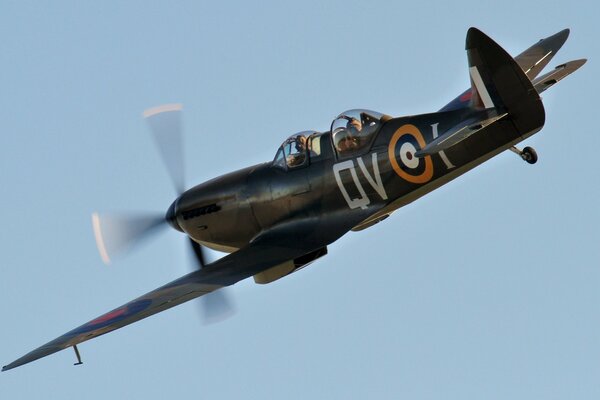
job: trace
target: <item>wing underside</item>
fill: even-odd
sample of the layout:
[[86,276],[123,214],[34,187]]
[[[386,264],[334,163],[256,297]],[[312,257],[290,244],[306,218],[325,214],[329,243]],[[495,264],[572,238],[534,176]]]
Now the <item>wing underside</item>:
[[235,283],[259,272],[306,253],[307,249],[276,246],[264,246],[259,244],[249,246],[225,257],[213,263],[198,271],[191,273],[131,301],[76,328],[32,351],[2,368],[2,372],[17,367],[120,328],[190,300]]

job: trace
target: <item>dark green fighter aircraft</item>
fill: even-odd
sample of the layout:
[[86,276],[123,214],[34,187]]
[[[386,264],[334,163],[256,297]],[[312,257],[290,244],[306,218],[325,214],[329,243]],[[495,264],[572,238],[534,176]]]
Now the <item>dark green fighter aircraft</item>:
[[[545,121],[545,113],[540,94],[583,65],[586,60],[577,60],[562,64],[542,76],[537,77],[568,38],[569,31],[565,30],[540,41],[514,58],[481,31],[471,27],[467,33],[466,46],[471,87],[436,113],[401,117],[395,117],[367,110],[353,110],[340,114],[327,132],[303,131],[285,140],[272,161],[235,171],[184,191],[179,120],[181,105],[170,105],[153,108],[145,113],[179,194],[164,216],[148,218],[122,218],[94,215],[92,219],[98,247],[105,262],[159,227],[169,225],[187,236],[191,243],[199,269],[144,295],[57,338],[3,367],[3,372],[72,346],[80,363],[78,344],[127,325],[205,294],[219,308],[226,311],[226,300],[218,290],[252,276],[256,283],[267,284],[298,270],[327,254],[327,246],[348,232],[363,230],[385,219],[396,210],[447,183],[503,151],[512,150],[528,163],[534,164],[538,157],[532,148],[517,149],[516,145],[541,130]],[[231,253],[206,265],[201,246]]]

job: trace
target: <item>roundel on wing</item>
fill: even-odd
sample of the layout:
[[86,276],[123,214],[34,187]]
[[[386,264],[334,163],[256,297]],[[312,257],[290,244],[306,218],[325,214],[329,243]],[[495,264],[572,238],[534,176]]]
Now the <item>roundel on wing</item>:
[[133,302],[127,305],[120,307],[101,316],[77,328],[68,334],[77,334],[86,333],[109,325],[122,320],[130,316],[138,313],[144,310],[150,306],[152,302],[150,299],[146,299]]
[[423,136],[417,127],[410,124],[406,124],[396,130],[389,144],[388,150],[388,154],[392,167],[397,175],[409,182],[419,184],[427,183],[433,176],[433,163],[430,156],[419,158],[415,157],[415,153],[426,146],[426,142]]

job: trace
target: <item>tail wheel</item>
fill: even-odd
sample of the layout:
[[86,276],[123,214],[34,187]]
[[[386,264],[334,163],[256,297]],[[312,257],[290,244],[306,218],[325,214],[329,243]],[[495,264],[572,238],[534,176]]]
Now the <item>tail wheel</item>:
[[523,149],[521,153],[521,156],[523,160],[530,164],[534,164],[537,162],[538,158],[536,151],[531,147],[528,146]]

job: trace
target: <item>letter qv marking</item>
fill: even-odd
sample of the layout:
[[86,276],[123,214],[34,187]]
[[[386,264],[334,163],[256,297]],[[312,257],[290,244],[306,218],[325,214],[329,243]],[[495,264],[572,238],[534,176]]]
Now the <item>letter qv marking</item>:
[[[365,191],[359,179],[354,162],[354,160],[348,160],[343,162],[335,164],[333,167],[334,176],[340,190],[350,209],[361,208],[365,210],[371,201]],[[362,173],[368,182],[384,201],[388,198],[379,171],[377,153],[372,153],[372,157],[373,175],[369,172],[362,158],[358,157],[357,162]],[[354,184],[357,188],[360,196],[359,198],[351,199],[345,186],[340,174],[343,170],[349,170]]]

